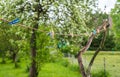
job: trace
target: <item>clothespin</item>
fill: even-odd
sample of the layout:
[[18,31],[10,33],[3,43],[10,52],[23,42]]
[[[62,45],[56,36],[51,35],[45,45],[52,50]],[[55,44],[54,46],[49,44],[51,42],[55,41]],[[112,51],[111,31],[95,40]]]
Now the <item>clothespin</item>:
[[92,34],[93,33],[95,35],[97,33],[96,30],[93,30]]
[[52,38],[54,38],[54,33],[53,29],[47,34]]
[[70,34],[73,38],[74,35],[72,31]]
[[51,37],[54,38],[54,30],[52,28],[51,33]]
[[19,18],[16,18],[16,19],[8,23],[10,24],[10,25],[18,23],[20,21]]

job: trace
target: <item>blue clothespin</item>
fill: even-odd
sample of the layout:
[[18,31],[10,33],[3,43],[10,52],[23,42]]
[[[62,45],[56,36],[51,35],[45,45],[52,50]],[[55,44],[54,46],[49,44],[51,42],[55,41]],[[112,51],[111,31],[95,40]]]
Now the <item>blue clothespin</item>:
[[93,34],[95,35],[97,33],[96,30],[93,30]]
[[52,31],[47,34],[52,38],[54,38],[54,31],[52,29]]
[[49,32],[48,34],[52,39],[52,32]]
[[50,36],[51,36],[51,32],[50,32],[48,33],[46,34]]
[[16,18],[16,19],[8,23],[10,24],[10,25],[18,23],[20,21],[19,18]]

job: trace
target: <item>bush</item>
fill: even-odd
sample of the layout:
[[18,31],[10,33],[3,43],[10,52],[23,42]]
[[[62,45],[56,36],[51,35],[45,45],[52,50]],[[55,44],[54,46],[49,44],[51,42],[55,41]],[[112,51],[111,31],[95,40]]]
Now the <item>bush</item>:
[[64,58],[60,59],[59,62],[62,66],[69,68],[71,71],[79,71],[79,66],[74,64],[71,64],[68,59],[64,59],[66,58],[62,59]]
[[[114,50],[116,49],[114,48],[119,49],[114,46],[116,46],[115,39],[113,34],[109,35],[107,35],[106,38],[104,45],[104,48],[103,46],[102,51],[107,51]],[[94,38],[89,49],[90,50],[96,50],[99,46],[103,36],[103,34],[100,34],[98,37]],[[88,40],[87,38],[85,41],[82,42],[84,42],[83,45],[84,46],[85,46]]]
[[50,54],[50,62],[57,62],[61,61],[62,57],[63,59],[63,54],[59,51],[52,51]]
[[68,46],[61,48],[60,51],[67,54],[69,53],[75,55],[76,55],[79,50],[79,47],[72,45],[68,45]]
[[66,59],[61,59],[60,64],[64,66],[64,67],[68,67],[70,64],[70,62]]

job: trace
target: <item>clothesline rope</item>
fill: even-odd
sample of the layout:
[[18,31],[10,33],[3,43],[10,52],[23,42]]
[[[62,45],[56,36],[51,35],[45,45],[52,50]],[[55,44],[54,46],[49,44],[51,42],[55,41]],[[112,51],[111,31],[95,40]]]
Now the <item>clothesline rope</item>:
[[[33,28],[29,26],[27,26],[23,24],[17,23],[17,26],[19,26],[33,30],[36,30],[42,32],[46,32],[51,33],[52,36],[57,35],[70,36],[75,37],[73,36],[78,36],[87,35],[85,36],[89,35],[87,33],[75,34],[72,33],[71,35],[71,33],[67,34],[55,33],[53,29],[50,31],[45,31],[34,28]],[[1,20],[5,22],[10,23],[11,21],[1,18],[0,19]]]

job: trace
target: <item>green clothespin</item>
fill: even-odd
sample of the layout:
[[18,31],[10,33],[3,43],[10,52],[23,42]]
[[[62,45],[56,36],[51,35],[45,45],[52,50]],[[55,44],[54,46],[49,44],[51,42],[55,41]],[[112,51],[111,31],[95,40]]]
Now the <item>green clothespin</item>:
[[93,30],[92,34],[93,33],[95,35],[97,33],[96,30]]
[[63,47],[62,46],[62,43],[60,41],[57,46],[59,48]]

